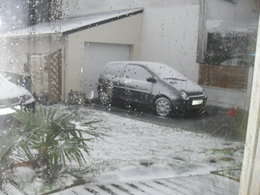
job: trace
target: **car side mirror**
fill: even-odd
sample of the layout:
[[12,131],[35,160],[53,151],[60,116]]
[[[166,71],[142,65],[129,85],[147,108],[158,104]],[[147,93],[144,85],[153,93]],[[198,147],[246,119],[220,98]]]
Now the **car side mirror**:
[[154,77],[150,77],[146,79],[147,81],[152,83],[156,83],[157,81]]

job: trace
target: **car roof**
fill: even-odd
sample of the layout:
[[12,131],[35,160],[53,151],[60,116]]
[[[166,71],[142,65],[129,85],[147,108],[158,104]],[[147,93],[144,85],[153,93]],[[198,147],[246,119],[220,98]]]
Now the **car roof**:
[[107,63],[106,67],[108,67],[113,64],[121,64],[126,65],[130,64],[137,65],[141,65],[151,70],[153,73],[162,78],[169,78],[173,77],[174,78],[178,78],[182,80],[187,80],[187,78],[176,70],[169,66],[169,65],[161,63],[156,62],[144,61],[113,61]]
[[19,97],[23,95],[25,95],[29,93],[30,92],[23,87],[17,85],[8,80],[8,79],[1,74],[0,75],[0,99],[6,99],[10,98]]
[[165,64],[156,62],[146,61],[110,61],[112,62],[108,62],[107,65],[116,64],[120,63],[123,64],[127,65],[128,64],[133,64],[142,65],[148,67],[153,65],[153,66],[157,65],[155,66],[167,65]]

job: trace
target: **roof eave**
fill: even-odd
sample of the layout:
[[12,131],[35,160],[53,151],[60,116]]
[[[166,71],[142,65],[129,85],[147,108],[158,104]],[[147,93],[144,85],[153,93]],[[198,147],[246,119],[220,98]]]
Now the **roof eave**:
[[129,17],[131,17],[131,16],[143,13],[143,11],[145,10],[142,9],[129,13],[119,16],[115,16],[115,17],[104,20],[98,22],[92,23],[88,25],[77,28],[70,30],[62,32],[62,35],[66,35],[77,32],[83,30],[84,30],[98,26],[104,24],[118,20]]

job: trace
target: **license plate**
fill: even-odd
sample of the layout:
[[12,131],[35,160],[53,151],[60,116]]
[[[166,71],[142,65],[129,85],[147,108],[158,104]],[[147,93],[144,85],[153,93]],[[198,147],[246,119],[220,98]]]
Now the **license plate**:
[[199,105],[203,103],[203,100],[193,100],[192,103],[192,105]]

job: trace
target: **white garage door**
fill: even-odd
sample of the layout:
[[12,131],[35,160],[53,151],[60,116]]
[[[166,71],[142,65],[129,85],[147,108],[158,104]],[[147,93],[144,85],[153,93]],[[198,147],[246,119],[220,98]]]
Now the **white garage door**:
[[97,84],[99,76],[105,64],[110,61],[127,60],[129,60],[130,52],[130,46],[128,45],[115,44],[97,43],[85,43],[85,63],[83,69],[83,74],[84,74],[83,78],[84,92],[86,93],[86,97],[90,99],[98,97],[97,90]]

